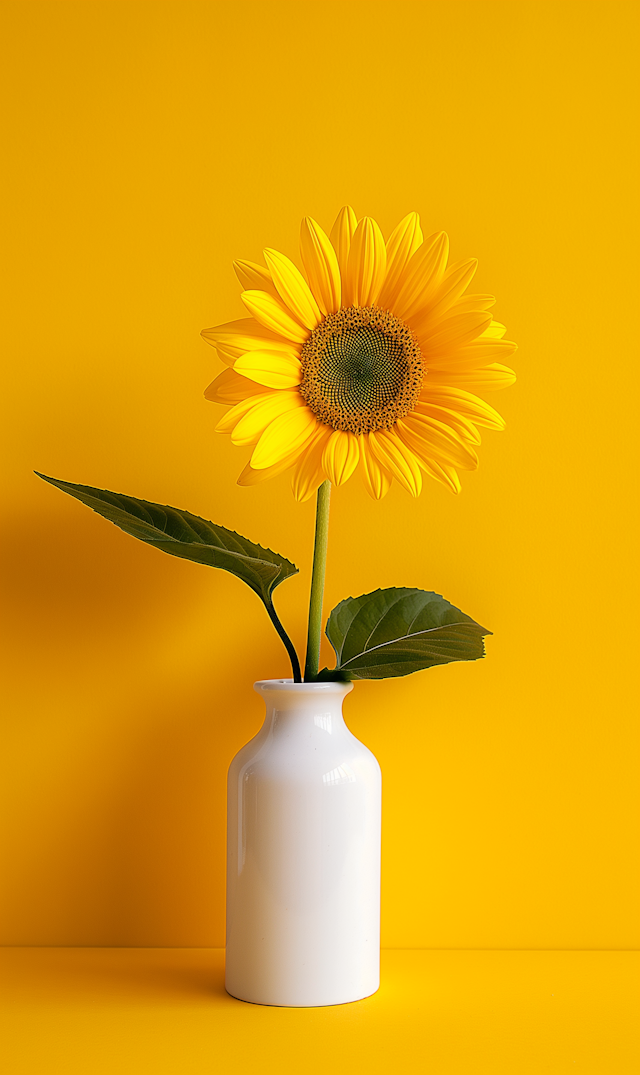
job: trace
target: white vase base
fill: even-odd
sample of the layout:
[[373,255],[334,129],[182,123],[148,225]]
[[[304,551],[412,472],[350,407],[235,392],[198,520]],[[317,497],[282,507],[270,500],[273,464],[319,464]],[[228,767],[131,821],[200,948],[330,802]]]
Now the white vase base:
[[379,983],[370,991],[366,991],[360,995],[350,997],[342,999],[328,999],[305,1002],[297,1002],[293,1001],[257,999],[253,997],[239,995],[240,991],[236,992],[232,992],[229,988],[225,986],[226,992],[233,998],[245,1003],[267,1006],[306,1008],[337,1006],[354,1003],[368,998],[374,995],[379,989]]

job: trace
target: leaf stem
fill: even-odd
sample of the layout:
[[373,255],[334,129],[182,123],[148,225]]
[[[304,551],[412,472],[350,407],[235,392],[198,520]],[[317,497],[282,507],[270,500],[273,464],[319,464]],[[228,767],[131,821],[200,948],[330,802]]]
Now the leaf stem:
[[316,523],[309,614],[307,646],[304,677],[306,681],[313,681],[318,675],[322,621],[322,613],[327,553],[331,483],[326,479],[319,487],[317,495]]
[[302,682],[301,670],[298,657],[292,642],[281,622],[278,617],[272,602],[266,605],[266,607],[270,618],[288,653],[291,663],[293,675],[293,680],[296,684]]

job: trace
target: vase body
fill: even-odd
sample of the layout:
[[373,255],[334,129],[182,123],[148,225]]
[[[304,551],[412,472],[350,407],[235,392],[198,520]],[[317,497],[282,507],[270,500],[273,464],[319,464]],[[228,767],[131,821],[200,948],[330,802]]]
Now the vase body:
[[326,683],[296,684],[286,679],[257,682],[254,687],[266,703],[266,717],[260,732],[233,758],[228,775],[227,911],[226,989],[234,997],[255,1003],[303,1007],[346,1003],[371,995],[379,986],[380,851],[381,775],[376,758],[347,728],[342,717],[342,702],[352,684]]

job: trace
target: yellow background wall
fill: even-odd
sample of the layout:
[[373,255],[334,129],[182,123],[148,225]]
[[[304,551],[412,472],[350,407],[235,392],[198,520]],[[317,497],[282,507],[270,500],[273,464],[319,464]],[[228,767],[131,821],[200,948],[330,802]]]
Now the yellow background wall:
[[2,941],[30,945],[222,945],[226,765],[263,719],[252,680],[288,674],[286,657],[256,597],[236,579],[147,549],[32,475],[31,469],[187,508],[292,557],[302,573],[277,591],[279,612],[302,648],[313,528],[313,504],[295,505],[286,476],[255,490],[234,485],[247,454],[212,432],[220,411],[201,394],[221,366],[199,329],[243,315],[231,259],[255,259],[267,244],[297,257],[298,223],[308,213],[328,227],[346,200],[390,230],[405,212],[419,210],[427,231],[449,230],[453,258],[479,256],[477,290],[497,294],[496,314],[519,345],[517,387],[490,398],[508,419],[506,433],[485,435],[479,472],[465,476],[458,499],[431,481],[417,502],[396,486],[379,505],[353,480],[333,498],[326,610],[345,596],[396,583],[437,590],[494,631],[485,662],[447,666],[401,680],[358,684],[345,709],[349,726],[376,752],[384,773],[383,944],[402,947],[630,947],[637,943],[633,794],[636,571],[632,556],[637,402],[637,330],[631,312],[638,277],[632,204],[635,4],[614,2],[106,2],[5,3],[4,73],[10,109],[5,143],[13,166],[5,199],[9,245],[3,386],[8,392],[5,538],[7,678]]

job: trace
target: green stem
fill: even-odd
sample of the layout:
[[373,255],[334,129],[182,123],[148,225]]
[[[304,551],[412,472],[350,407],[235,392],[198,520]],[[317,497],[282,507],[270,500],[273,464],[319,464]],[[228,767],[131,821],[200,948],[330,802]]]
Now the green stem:
[[305,681],[313,681],[318,675],[322,621],[322,612],[327,551],[331,484],[327,479],[319,486],[317,498],[316,525],[309,613],[307,648],[305,666]]
[[268,614],[288,653],[291,662],[294,682],[298,683],[302,682],[301,671],[299,661],[294,647],[287,633],[278,617],[272,602],[267,607]]

